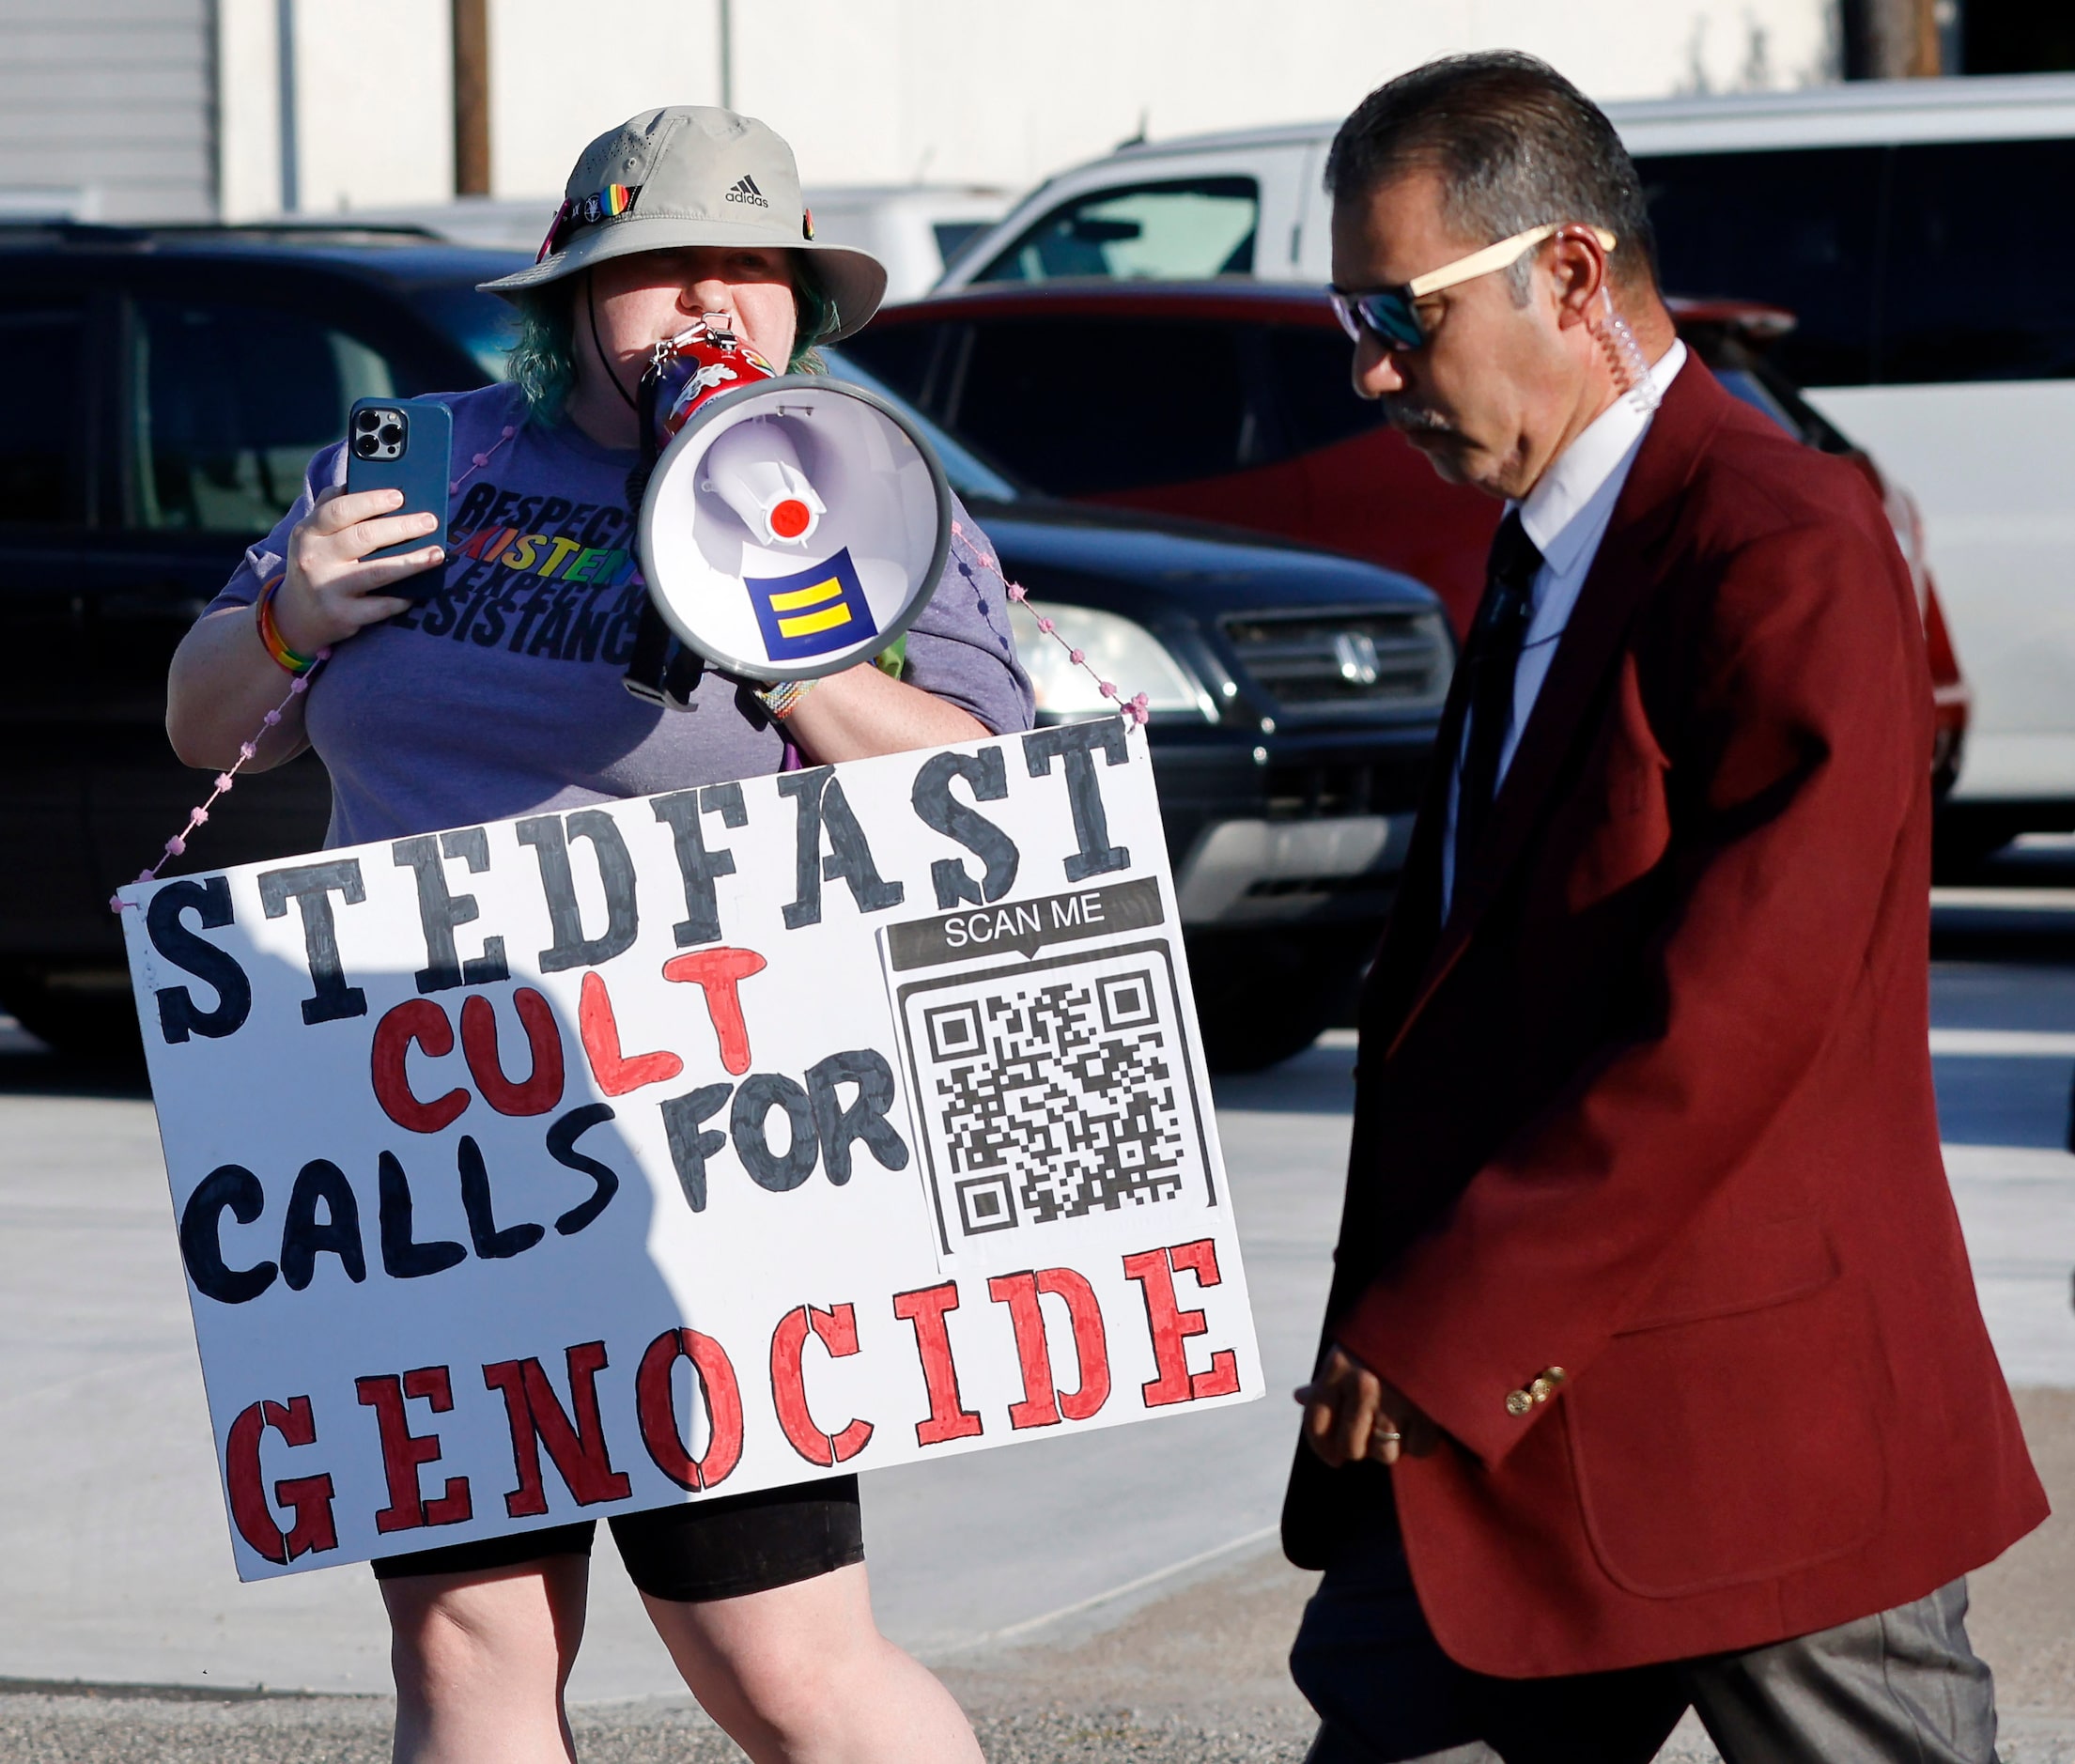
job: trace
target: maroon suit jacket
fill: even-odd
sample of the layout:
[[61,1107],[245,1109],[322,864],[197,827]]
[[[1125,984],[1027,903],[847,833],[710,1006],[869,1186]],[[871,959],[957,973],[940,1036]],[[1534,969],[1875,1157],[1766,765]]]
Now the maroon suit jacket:
[[[1795,443],[1689,361],[1651,424],[1446,924],[1438,907],[1447,766],[1430,783],[1396,915],[1364,993],[1353,1147],[1327,1332],[1408,1395],[1448,1436],[1431,1456],[1330,1472],[1300,1446],[1284,1511],[1285,1548],[1301,1566],[1327,1566],[1341,1540],[1393,1499],[1424,1615],[1450,1657],[1488,1675],[1533,1679],[1766,1645],[1909,1602],[1994,1556],[2047,1511],[1979,1308],[1941,1158],[1927,1035],[1931,701],[1912,587],[1877,500],[1852,467]],[[1465,708],[1461,678],[1445,715],[1440,752],[1457,751]]]

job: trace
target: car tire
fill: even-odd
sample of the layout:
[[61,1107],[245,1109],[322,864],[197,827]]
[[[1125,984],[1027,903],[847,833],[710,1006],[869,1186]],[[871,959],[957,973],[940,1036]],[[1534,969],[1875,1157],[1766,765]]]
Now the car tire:
[[130,1062],[141,1058],[142,1044],[133,997],[127,975],[118,969],[50,967],[28,964],[0,963],[0,1006],[31,1034],[63,1056],[102,1062]]
[[1188,939],[1190,967],[1207,1063],[1214,1073],[1256,1073],[1308,1049],[1324,1029],[1349,1018],[1356,991],[1377,938],[1374,928],[1318,932],[1203,933]]

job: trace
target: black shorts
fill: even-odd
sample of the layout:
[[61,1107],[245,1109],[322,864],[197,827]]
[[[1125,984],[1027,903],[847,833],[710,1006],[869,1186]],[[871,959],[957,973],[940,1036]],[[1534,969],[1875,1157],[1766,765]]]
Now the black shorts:
[[[858,1480],[849,1476],[612,1516],[609,1523],[629,1577],[643,1593],[667,1601],[700,1602],[742,1596],[802,1581],[864,1560]],[[508,1568],[557,1554],[591,1554],[596,1522],[579,1523],[376,1559],[372,1564],[378,1580]]]

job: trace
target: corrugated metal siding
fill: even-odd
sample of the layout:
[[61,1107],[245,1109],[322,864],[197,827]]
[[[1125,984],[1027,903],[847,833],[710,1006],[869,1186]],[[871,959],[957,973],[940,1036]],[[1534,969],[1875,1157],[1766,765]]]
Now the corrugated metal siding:
[[211,0],[0,0],[0,203],[19,210],[27,192],[85,190],[92,218],[115,221],[209,218],[214,212],[216,193]]

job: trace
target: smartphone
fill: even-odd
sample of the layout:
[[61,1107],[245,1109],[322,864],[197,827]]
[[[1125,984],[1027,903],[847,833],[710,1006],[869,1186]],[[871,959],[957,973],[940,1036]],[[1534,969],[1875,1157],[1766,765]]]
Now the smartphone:
[[[446,548],[451,469],[452,423],[449,409],[437,399],[367,397],[355,401],[348,416],[347,491],[355,492],[383,488],[402,489],[405,503],[395,514],[432,513],[440,522],[435,532],[367,553],[369,558],[383,558],[415,551],[432,544]],[[426,600],[436,593],[442,576],[436,565],[384,591],[412,600]]]

